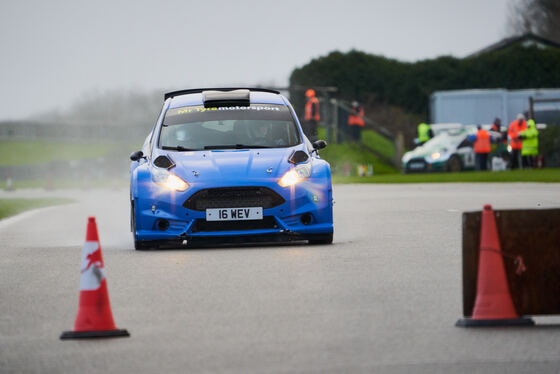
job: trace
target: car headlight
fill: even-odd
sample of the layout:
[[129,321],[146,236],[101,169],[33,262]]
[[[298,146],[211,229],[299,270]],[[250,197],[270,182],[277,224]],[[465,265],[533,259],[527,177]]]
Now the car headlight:
[[277,183],[282,187],[287,187],[292,186],[301,182],[307,179],[311,174],[311,165],[308,163],[302,164],[296,166],[285,173],[282,177]]
[[440,158],[441,156],[442,155],[438,152],[434,152],[436,153],[431,154],[431,158],[434,160],[436,160]]
[[176,175],[171,173],[165,169],[153,168],[151,173],[153,182],[157,184],[165,187],[172,190],[181,191],[185,191],[190,185],[182,179]]

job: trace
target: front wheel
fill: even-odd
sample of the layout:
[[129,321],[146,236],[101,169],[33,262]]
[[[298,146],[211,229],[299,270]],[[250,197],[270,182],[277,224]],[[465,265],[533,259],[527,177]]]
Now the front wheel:
[[446,166],[446,170],[450,172],[457,172],[461,171],[462,167],[461,161],[459,157],[455,155],[454,155],[447,161]]
[[308,240],[308,243],[312,245],[321,245],[332,244],[333,240],[333,233],[328,233],[330,234],[318,235],[312,239]]
[[134,245],[135,250],[148,250],[154,248],[154,246],[145,244],[143,241],[137,240],[136,229],[136,221],[135,212],[134,201],[131,201],[131,219],[130,217],[131,225],[131,230],[133,235]]
[[135,250],[147,250],[154,249],[156,248],[152,245],[148,245],[141,241],[135,240],[134,239],[134,244]]
[[509,152],[503,152],[501,155],[501,156],[504,161],[506,165],[506,169],[512,168],[511,167],[511,156]]

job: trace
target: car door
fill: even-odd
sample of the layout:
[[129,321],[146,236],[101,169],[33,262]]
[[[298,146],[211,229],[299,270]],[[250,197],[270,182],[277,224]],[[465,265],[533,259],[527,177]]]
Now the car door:
[[474,153],[473,144],[466,138],[458,145],[456,153],[458,154],[462,161],[463,167],[465,169],[475,169],[475,155]]

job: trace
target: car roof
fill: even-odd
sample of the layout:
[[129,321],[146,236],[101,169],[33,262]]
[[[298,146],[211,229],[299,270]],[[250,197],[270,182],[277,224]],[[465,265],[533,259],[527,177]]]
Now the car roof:
[[[196,92],[182,94],[180,90],[176,96],[171,96],[170,109],[186,106],[204,105],[202,90],[192,90]],[[255,91],[250,89],[250,104],[273,104],[286,105],[283,96],[276,92],[271,90]],[[226,91],[227,89],[218,89]],[[211,89],[203,89],[206,90],[213,90]]]

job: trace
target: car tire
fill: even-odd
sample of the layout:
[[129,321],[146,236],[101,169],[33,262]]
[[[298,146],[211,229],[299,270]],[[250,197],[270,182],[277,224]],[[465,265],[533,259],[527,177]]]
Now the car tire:
[[154,249],[154,247],[146,244],[141,241],[135,240],[134,243],[135,250],[149,250]]
[[131,201],[131,228],[133,236],[135,250],[148,250],[153,248],[153,246],[145,244],[143,241],[137,240],[136,231],[135,209],[134,205],[134,201]]
[[506,164],[506,169],[510,169],[511,165],[511,157],[510,153],[506,152],[503,152],[501,155],[502,158]]
[[309,244],[314,245],[321,245],[332,244],[333,240],[333,233],[328,233],[330,234],[319,235],[315,238],[308,241]]
[[446,171],[451,172],[459,172],[462,170],[462,166],[461,161],[459,157],[455,155],[452,155],[446,164]]
[[134,236],[135,232],[135,224],[134,219],[135,221],[134,212],[134,202],[131,198],[130,203],[130,229]]

